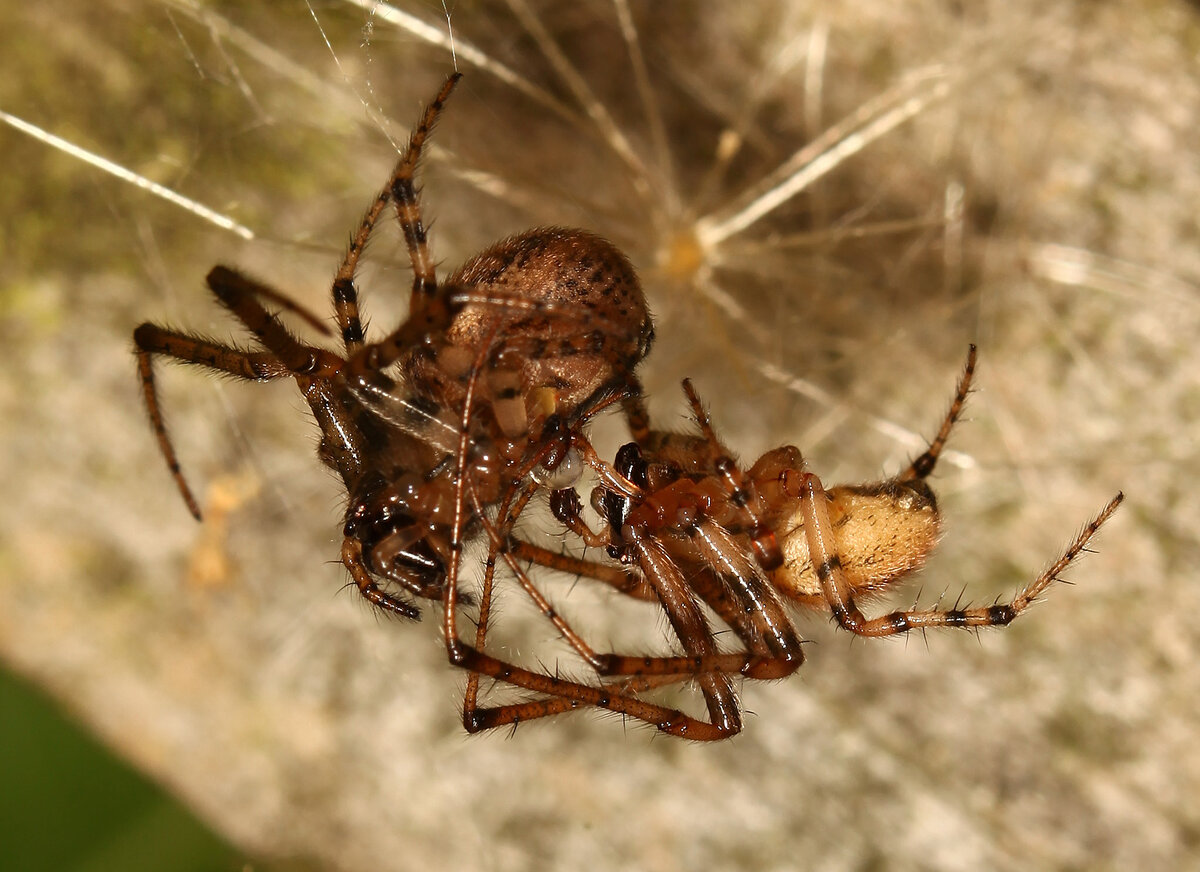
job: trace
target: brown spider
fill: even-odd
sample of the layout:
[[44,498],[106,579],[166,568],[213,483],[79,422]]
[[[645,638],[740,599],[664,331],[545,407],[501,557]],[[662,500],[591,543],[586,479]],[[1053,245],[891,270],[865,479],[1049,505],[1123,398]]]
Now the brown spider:
[[[263,305],[270,302],[324,330],[318,318],[276,291],[223,266],[214,267],[206,279],[213,293],[252,333],[264,350],[247,350],[145,322],[134,331],[139,376],[156,439],[189,510],[199,520],[200,508],[181,472],[159,405],[152,370],[153,357],[161,355],[246,380],[295,379],[321,430],[319,458],[340,475],[349,496],[341,557],[363,597],[387,612],[416,620],[421,612],[386,586],[441,603],[449,661],[471,672],[463,722],[475,724],[475,698],[480,674],[557,699],[624,710],[606,689],[573,683],[507,663],[481,651],[489,600],[481,603],[479,645],[470,647],[457,634],[458,583],[465,540],[482,529],[491,542],[490,567],[499,555],[519,570],[508,544],[515,519],[538,488],[568,484],[582,469],[571,447],[588,444],[583,429],[599,411],[620,402],[635,438],[646,438],[649,429],[634,369],[649,349],[654,333],[641,289],[629,260],[609,243],[584,231],[558,228],[535,229],[502,241],[475,256],[439,286],[427,242],[413,179],[424,142],[460,75],[454,74],[427,107],[395,169],[357,228],[331,288],[345,355],[304,343]],[[387,203],[394,203],[414,273],[408,318],[380,342],[365,342],[354,280],[359,258]],[[523,572],[520,577],[531,597],[545,601]],[[499,505],[500,524],[488,520],[488,508]],[[540,557],[543,550],[525,543],[521,553]]]
[[[605,526],[593,532],[582,519],[580,501],[574,488],[559,489],[550,497],[553,514],[588,546],[604,548],[609,556],[632,570],[622,580],[611,565],[562,556],[557,563],[516,543],[512,550],[536,562],[610,583],[627,593],[660,603],[685,654],[681,656],[640,657],[598,654],[563,633],[600,674],[616,678],[608,686],[619,695],[636,698],[644,691],[688,680],[697,681],[708,707],[709,721],[681,721],[674,712],[644,702],[645,710],[620,709],[669,732],[695,739],[720,739],[737,733],[742,727],[740,704],[731,678],[778,679],[793,673],[802,663],[801,641],[784,605],[784,597],[808,608],[828,609],[843,628],[861,636],[878,637],[943,626],[972,628],[1007,625],[1030,606],[1080,554],[1124,498],[1119,492],[1046,570],[1008,602],[979,607],[898,611],[871,620],[862,613],[854,599],[886,590],[923,565],[939,536],[940,520],[934,495],[927,482],[969,393],[977,352],[973,345],[948,413],[929,449],[894,479],[825,489],[792,445],[769,451],[744,472],[719,439],[690,381],[683,382],[700,434],[651,433],[619,450],[614,466],[603,462],[585,441],[575,445],[600,480],[591,501]],[[478,711],[475,726],[480,729],[566,711],[579,705],[568,698]],[[719,651],[704,605],[734,631],[745,649],[734,653]]]

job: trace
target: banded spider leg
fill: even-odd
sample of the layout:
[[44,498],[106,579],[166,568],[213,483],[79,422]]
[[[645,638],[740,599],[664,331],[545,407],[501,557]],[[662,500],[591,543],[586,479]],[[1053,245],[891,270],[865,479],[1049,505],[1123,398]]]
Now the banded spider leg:
[[[319,320],[282,294],[224,267],[215,267],[206,280],[215,295],[267,349],[257,353],[145,323],[135,329],[134,338],[143,393],[160,448],[189,510],[199,520],[200,508],[183,475],[167,431],[155,387],[151,358],[160,354],[248,380],[266,380],[294,376],[322,429],[321,458],[338,471],[349,490],[361,481],[370,447],[362,431],[362,420],[349,403],[342,373],[347,361],[334,353],[300,342],[260,301],[272,301],[318,325]],[[449,77],[434,100],[429,104],[389,179],[360,222],[336,274],[332,289],[336,320],[348,359],[374,365],[385,357],[364,344],[354,280],[360,257],[386,204],[394,198],[414,273],[412,305],[416,315],[392,335],[427,334],[450,320],[450,305],[431,306],[425,298],[436,290],[436,282],[411,180],[425,139],[460,75]],[[419,614],[414,607],[384,592],[377,584],[359,582],[360,592],[375,605],[412,619]]]
[[[1119,491],[1081,531],[1054,562],[1008,602],[983,607],[898,610],[876,618],[867,618],[856,603],[855,596],[887,589],[923,565],[940,532],[940,518],[934,494],[927,483],[970,392],[977,356],[976,346],[972,345],[952,402],[930,447],[895,478],[867,485],[841,486],[826,490],[817,476],[785,461],[774,486],[778,512],[786,531],[783,545],[784,563],[771,574],[779,589],[804,606],[828,609],[841,627],[860,636],[877,637],[936,627],[1006,626],[1031,605],[1086,548],[1088,542],[1116,510],[1125,497]],[[760,463],[770,460],[779,449],[764,456]]]

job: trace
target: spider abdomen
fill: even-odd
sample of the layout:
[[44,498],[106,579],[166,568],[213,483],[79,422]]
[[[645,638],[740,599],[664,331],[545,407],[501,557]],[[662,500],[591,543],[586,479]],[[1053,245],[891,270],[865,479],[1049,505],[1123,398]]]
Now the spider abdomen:
[[[498,421],[508,437],[520,438],[534,421],[556,413],[565,417],[603,390],[622,386],[647,352],[653,337],[652,323],[641,286],[632,264],[613,244],[581,229],[538,228],[504,239],[470,259],[446,281],[446,288],[465,301],[445,333],[446,348],[459,351],[459,371],[469,373],[471,359],[482,349],[490,349],[488,377],[479,383],[483,398],[492,403]],[[440,380],[445,401],[459,401],[463,379],[442,363],[414,358],[408,367],[416,385]],[[443,353],[446,364],[456,355]],[[522,407],[527,421],[519,421]]]
[[[923,566],[941,534],[940,517],[933,494],[923,482],[901,482],[891,480],[874,484],[834,487],[828,491],[828,507],[839,563],[851,587],[859,593],[877,590]],[[823,601],[822,588],[811,559],[808,541],[798,507],[794,516],[781,526],[790,532],[782,540],[783,565],[773,573],[773,580],[781,591],[806,604],[820,605]]]

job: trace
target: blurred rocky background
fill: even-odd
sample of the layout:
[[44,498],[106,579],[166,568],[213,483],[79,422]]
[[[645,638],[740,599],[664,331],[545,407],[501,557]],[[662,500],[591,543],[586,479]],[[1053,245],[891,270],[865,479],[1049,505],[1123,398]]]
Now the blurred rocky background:
[[[1183,869],[1200,861],[1198,442],[1200,411],[1200,11],[1192,2],[700,2],[491,0],[451,3],[217,3],[120,0],[0,8],[0,109],[212,209],[233,223],[223,228],[7,124],[1,126],[0,441],[0,659],[112,750],[191,809],[233,849],[113,824],[107,843],[165,844],[159,868],[221,868],[242,856],[268,868],[705,869]],[[457,721],[463,677],[446,664],[436,627],[382,620],[357,599],[337,561],[343,493],[314,457],[315,430],[293,387],[238,384],[163,364],[160,386],[179,452],[209,517],[191,521],[159,457],[136,390],[130,333],[144,319],[226,338],[238,332],[202,285],[214,262],[238,266],[326,313],[330,281],[348,235],[386,175],[417,111],[455,64],[467,75],[440,124],[422,174],[435,254],[448,268],[499,237],[542,223],[584,226],[622,245],[641,271],[659,326],[645,378],[658,421],[684,424],[680,378],[694,378],[727,442],[745,457],[793,441],[827,482],[868,480],[900,470],[938,424],[971,341],[980,345],[978,388],[935,481],[948,524],[938,558],[895,602],[1005,597],[1040,570],[1119,487],[1129,499],[1086,557],[1038,608],[1004,631],[855,644],[822,616],[800,616],[809,662],[790,681],[745,687],[746,733],[718,746],[689,745],[591,713],[468,739]],[[596,641],[660,649],[667,640],[662,618],[569,579],[544,579],[552,599]],[[23,807],[57,809],[56,844],[98,838],[79,821],[104,817],[35,791],[14,763],[53,757],[58,727],[16,719],[26,704],[4,690],[5,750]],[[377,331],[402,317],[408,279],[403,242],[390,223],[377,234],[360,287]],[[510,654],[583,671],[514,590],[498,603]],[[88,777],[109,784],[128,777],[101,768]],[[102,848],[78,868],[108,868]],[[555,541],[551,522],[526,534]]]

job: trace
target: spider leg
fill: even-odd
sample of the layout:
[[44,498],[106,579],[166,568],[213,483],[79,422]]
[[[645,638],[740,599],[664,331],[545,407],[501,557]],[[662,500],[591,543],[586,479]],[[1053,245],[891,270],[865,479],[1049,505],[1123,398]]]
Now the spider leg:
[[[803,662],[801,642],[775,590],[762,572],[782,565],[782,556],[773,529],[767,524],[767,506],[751,478],[745,475],[716,435],[712,422],[690,380],[682,383],[704,444],[691,450],[700,466],[725,490],[723,514],[731,516],[740,528],[748,528],[753,558],[723,525],[702,515],[686,529],[695,556],[687,558],[673,553],[672,557],[689,565],[688,582],[692,592],[704,599],[737,634],[749,650],[743,655],[723,655],[730,664],[741,664],[732,669],[754,679],[778,678],[793,673]],[[652,434],[664,447],[671,441],[671,434]],[[704,484],[697,482],[697,492]]]
[[139,378],[143,395],[160,450],[190,512],[198,520],[202,519],[199,505],[184,477],[165,424],[165,420],[158,400],[152,362],[154,355],[164,355],[186,363],[195,364],[245,380],[260,381],[291,375],[290,370],[270,352],[253,352],[223,345],[201,338],[165,329],[151,323],[142,323],[134,332]]
[[363,473],[365,441],[358,426],[339,398],[332,381],[325,379],[313,379],[297,376],[297,381],[304,397],[312,411],[321,436],[318,453],[325,463],[336,470],[349,490]]
[[775,589],[764,575],[761,567],[725,528],[711,520],[706,520],[696,526],[689,537],[707,571],[689,576],[689,584],[692,590],[704,599],[735,632],[748,649],[747,661],[739,671],[748,677],[756,679],[777,679],[792,674],[803,664],[803,655],[801,641]]
[[[562,637],[588,664],[598,671],[604,668],[606,661],[587,644],[553,606],[516,560],[507,547],[512,527],[516,519],[539,487],[535,482],[529,481],[522,489],[511,510],[506,504],[501,507],[500,518],[504,520],[499,528],[484,517],[483,523],[490,540],[489,545],[488,567],[493,571],[497,553],[502,557],[522,588],[534,603],[544,617],[551,622]],[[481,633],[486,627],[486,622],[481,620],[479,626]],[[482,634],[477,640],[477,646],[482,649]]]
[[364,338],[355,279],[358,263],[382,211],[390,200],[395,201],[399,219],[407,244],[414,273],[412,314],[419,309],[418,296],[436,292],[436,278],[419,210],[413,178],[422,148],[443,106],[462,74],[454,73],[447,80],[433,101],[426,108],[421,120],[411,135],[408,145],[398,161],[388,181],[368,209],[352,237],[346,254],[336,274],[332,287],[336,321],[341,332],[347,356],[352,357],[363,349]]
[[359,428],[332,386],[332,378],[341,371],[344,361],[336,354],[300,341],[260,302],[260,298],[279,299],[280,295],[272,289],[225,267],[219,266],[210,271],[206,281],[216,296],[295,377],[323,435],[319,455],[338,471],[348,489],[362,471],[364,442]]
[[748,516],[750,541],[758,562],[763,569],[770,570],[778,568],[783,562],[782,552],[774,532],[766,520],[766,507],[762,498],[717,437],[709,415],[690,380],[684,379],[682,385],[711,456],[711,467],[716,477],[725,487],[729,503]]
[[420,612],[418,608],[385,592],[375,583],[365,565],[362,553],[362,542],[348,535],[343,541],[341,557],[343,563],[350,572],[353,580],[362,595],[367,601],[383,610],[414,620],[419,620]]
[[648,409],[645,404],[644,391],[640,379],[630,374],[622,402],[623,411],[629,427],[631,435],[638,445],[644,447],[649,444],[651,437],[651,429]]
[[446,101],[462,76],[457,72],[450,75],[435,98],[426,108],[420,122],[411,134],[407,148],[394,169],[389,185],[398,220],[406,242],[414,275],[410,311],[417,311],[438,292],[435,266],[429,250],[426,233],[421,217],[418,194],[414,184],[414,175],[425,143]]
[[309,309],[282,293],[266,285],[251,281],[255,295],[279,306],[284,310],[290,312],[300,318],[318,332],[325,336],[331,336],[332,332],[324,320]]
[[[319,321],[305,309],[274,290],[225,267],[218,266],[208,273],[207,282],[214,294],[269,350],[264,352],[254,352],[230,347],[147,323],[139,326],[134,333],[140,383],[160,449],[192,515],[200,520],[199,506],[184,478],[166,428],[155,385],[152,356],[162,354],[184,362],[197,364],[247,380],[265,380],[294,375],[314,410],[323,433],[353,431],[340,404],[314,386],[339,370],[343,362],[336,355],[300,341],[272,314],[265,309],[259,298],[268,299],[320,326]],[[344,474],[355,465],[346,461],[337,466]],[[340,420],[342,426],[331,430],[325,423]],[[355,446],[342,446],[352,454]]]
[[652,703],[621,692],[621,688],[586,685],[532,671],[507,663],[460,642],[455,645],[456,665],[480,675],[486,675],[504,683],[543,694],[544,698],[521,703],[465,710],[463,721],[466,731],[473,733],[575,710],[585,706],[601,708],[645,722],[670,735],[700,741],[713,741],[727,738],[741,730],[740,718],[731,724],[703,721],[678,710]]
[[[710,568],[689,567],[696,570],[688,574],[688,585],[733,630],[752,652],[748,654],[717,655],[722,661],[704,661],[705,668],[741,673],[753,678],[780,678],[801,666],[800,642],[792,630],[788,643],[771,649],[763,640],[771,636],[762,625],[764,619],[776,624],[787,622],[787,616],[781,604],[776,608],[757,610],[743,597],[736,596],[732,585],[719,579]],[[618,592],[639,600],[659,602],[653,586],[638,573],[611,564],[588,560],[544,548],[517,538],[509,538],[508,549],[514,556],[566,574],[589,578],[608,585]],[[638,669],[662,669],[677,676],[677,680],[690,677],[697,671],[695,658],[673,658],[676,667],[650,665],[645,657],[614,658],[610,654],[607,675],[632,674]],[[767,676],[757,662],[782,652],[786,652],[788,671]],[[672,660],[672,658],[651,658],[655,660]]]
[[[682,657],[644,657],[597,653],[554,608],[529,576],[517,562],[518,552],[513,546],[523,544],[510,535],[513,523],[538,488],[531,481],[517,499],[512,512],[502,507],[500,517],[506,519],[502,525],[495,525],[483,520],[491,541],[487,560],[482,603],[485,607],[490,601],[497,555],[501,555],[525,592],[579,656],[601,675],[671,675],[673,681],[699,678],[714,720],[727,725],[739,723],[737,700],[723,673],[743,673],[750,658],[741,654],[719,654],[699,610],[676,605],[676,626],[689,628],[677,631],[683,636],[703,638],[707,632],[709,640],[708,650]],[[611,578],[604,570],[612,568],[579,560],[570,566]],[[487,624],[487,613],[481,610],[475,645],[478,650],[483,650]],[[474,708],[477,694],[478,675],[469,678],[465,704],[468,709]],[[643,597],[661,601],[655,584],[644,580]],[[564,557],[532,546],[525,553],[540,556]],[[583,524],[575,506],[573,519]],[[618,570],[627,580],[632,575]]]
[[280,295],[273,290],[227,267],[217,266],[212,269],[206,278],[207,283],[220,302],[233,313],[278,360],[294,374],[314,378],[327,378],[337,373],[343,364],[342,359],[330,352],[302,342],[291,333],[276,316],[266,310],[258,298],[278,299]]
[[[693,656],[653,657],[605,654],[593,666],[604,676],[648,676],[671,677],[641,688],[690,679],[703,672],[738,673],[754,679],[781,678],[795,671],[801,664],[800,642],[778,600],[757,590],[749,597],[736,595],[732,584],[720,581],[710,569],[688,565],[687,585],[730,626],[747,645],[749,652]],[[522,558],[559,571],[598,580],[633,598],[661,603],[654,584],[639,574],[619,567],[558,553],[511,537],[507,548],[514,558]],[[560,510],[561,520],[573,531],[581,529],[594,538],[592,546],[605,544],[606,539],[582,526],[582,519]]]
[[657,602],[658,598],[652,585],[638,574],[614,565],[588,560],[545,548],[517,538],[509,538],[508,550],[513,556],[565,574],[590,578],[608,585],[618,592],[640,600]]
[[[481,707],[478,702],[480,677],[484,674],[470,670],[463,698],[463,722],[469,730],[474,723],[481,730],[503,725],[511,725],[576,709],[582,704],[578,699],[562,696],[503,706]],[[499,514],[504,520],[499,526],[487,524],[490,540],[481,590],[474,649],[480,652],[485,650],[487,630],[489,625],[491,603],[500,544],[507,537],[508,542],[516,541],[510,534],[514,523],[537,488],[526,487],[518,496],[513,507],[508,505],[512,500],[511,492]],[[555,612],[524,573],[518,572],[518,576],[524,588],[546,616],[555,621]],[[568,627],[568,641],[574,640],[582,642]]]
[[969,394],[977,359],[977,350],[975,344],[970,344],[966,363],[957,385],[955,395],[939,430],[928,449],[911,463],[907,470],[900,474],[897,480],[903,482],[927,478],[932,472],[953,428],[960,416]]
[[[368,212],[353,239],[345,260],[334,281],[333,290],[338,323],[342,330],[351,374],[360,377],[368,372],[385,368],[432,333],[444,329],[449,323],[453,308],[443,294],[439,296],[435,267],[430,253],[425,229],[420,216],[419,200],[414,183],[414,174],[424,145],[442,108],[461,76],[455,72],[447,80],[435,98],[426,108],[391,176]],[[359,258],[376,220],[389,199],[395,202],[398,220],[405,238],[414,275],[409,313],[404,323],[378,343],[365,345],[353,279]]]
[[857,635],[873,637],[887,636],[930,627],[974,627],[1007,625],[1032,604],[1085,549],[1088,542],[1115,511],[1124,497],[1120,492],[1083,529],[1055,562],[1007,603],[999,603],[986,607],[897,611],[869,620],[855,604],[852,587],[843,570],[835,546],[826,493],[815,475],[804,473],[801,485],[800,509],[810,557],[820,583],[825,601],[839,624]]
[[[630,543],[645,576],[655,588],[669,621],[687,656],[693,662],[690,670],[694,672],[714,723],[735,733],[741,729],[741,713],[739,701],[728,674],[723,670],[704,671],[704,667],[720,657],[711,628],[694,594],[690,589],[681,571],[661,542],[634,529]],[[627,665],[627,660],[610,663],[608,674]]]
[[[721,559],[693,566],[670,553],[670,566],[687,566],[686,585],[689,597],[703,599],[747,646],[747,651],[724,653],[716,651],[714,642],[705,653],[694,653],[705,646],[693,645],[687,656],[663,657],[640,657],[607,655],[608,664],[602,675],[656,677],[653,681],[621,684],[639,690],[713,673],[742,676],[758,680],[771,680],[785,677],[796,671],[803,663],[801,643],[786,613],[764,578],[751,571],[724,578]],[[685,612],[672,620],[673,629],[688,649],[687,639],[702,635],[708,627],[698,628]],[[660,567],[659,584],[664,581]],[[682,580],[682,574],[677,567],[675,571]]]
[[[782,677],[798,668],[803,659],[800,643],[770,585],[747,560],[727,532],[705,520],[688,532],[694,538],[706,541],[697,550],[716,552],[715,540],[720,541],[723,553],[713,566],[734,567],[745,576],[729,587],[738,587],[740,596],[727,591],[705,590],[701,597],[716,604],[715,609],[749,646],[750,652],[720,653],[696,597],[693,581],[704,573],[705,567],[673,552],[649,530],[644,516],[639,522],[624,525],[622,535],[640,567],[645,585],[652,589],[687,652],[685,657],[635,657],[607,654],[607,666],[598,669],[603,675],[675,675],[677,680],[698,677],[715,719],[718,711],[728,713],[732,690],[713,685],[709,674],[717,674],[725,684],[730,673],[755,678]],[[612,543],[612,528],[599,533],[590,530],[582,518],[580,500],[572,488],[553,493],[550,505],[556,518],[591,547],[602,547]],[[587,443],[577,445],[603,479],[607,476],[639,506],[653,497],[598,458]],[[686,580],[678,566],[688,568]]]
[[[485,564],[485,570],[480,590],[480,604],[477,618],[475,648],[480,651],[485,650],[487,630],[489,625],[496,567],[496,554],[494,545],[489,551]],[[478,701],[480,673],[469,672],[463,700],[463,719],[465,723],[472,719],[475,712],[479,709]]]
[[[476,510],[489,537],[489,552],[486,560],[474,648],[481,652],[485,648],[491,601],[498,555],[502,556],[523,589],[540,611],[555,627],[558,632],[585,661],[597,671],[604,671],[609,657],[598,655],[553,607],[529,576],[517,562],[510,545],[517,540],[510,534],[514,525],[539,486],[530,479],[519,491],[510,491],[500,507],[496,523],[489,522],[477,504]],[[473,672],[469,675],[464,698],[464,722],[469,721],[479,709],[478,702],[479,673]],[[516,715],[518,720],[529,719],[527,714]],[[547,709],[546,714],[558,713]]]

